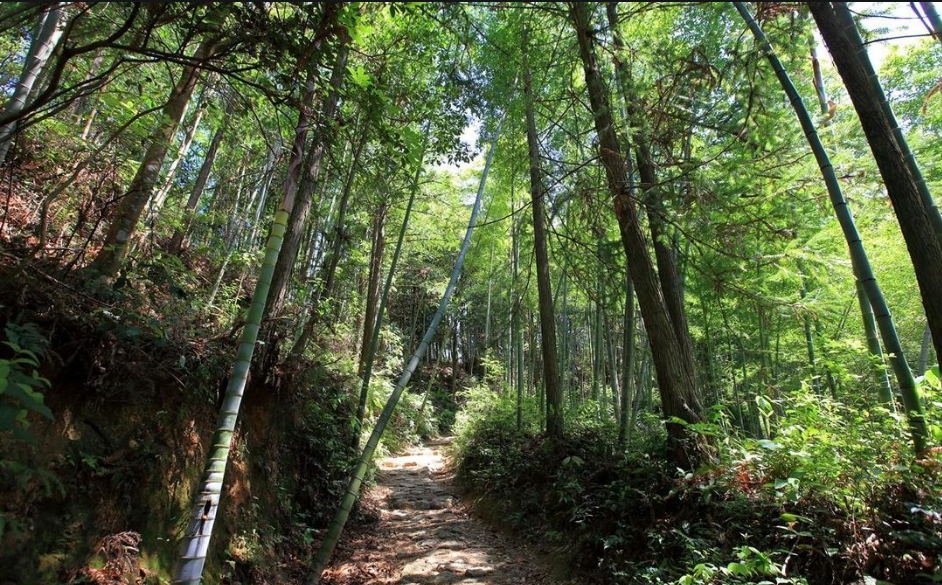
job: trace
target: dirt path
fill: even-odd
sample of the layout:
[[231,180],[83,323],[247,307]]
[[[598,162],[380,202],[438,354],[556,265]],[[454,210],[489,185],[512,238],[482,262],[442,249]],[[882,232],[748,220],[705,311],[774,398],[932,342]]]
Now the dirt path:
[[410,450],[407,454],[381,460],[378,484],[366,496],[367,506],[372,501],[378,508],[379,521],[359,527],[349,535],[338,551],[337,560],[323,580],[334,585],[416,585],[449,584],[474,585],[547,585],[556,583],[541,570],[532,551],[500,534],[470,515],[453,491],[442,451],[446,441],[438,441]]

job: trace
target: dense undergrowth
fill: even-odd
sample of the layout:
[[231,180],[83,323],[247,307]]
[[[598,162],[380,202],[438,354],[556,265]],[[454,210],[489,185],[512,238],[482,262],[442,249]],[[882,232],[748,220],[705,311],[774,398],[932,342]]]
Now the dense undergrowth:
[[[536,400],[528,400],[522,427],[516,427],[516,398],[477,387],[468,392],[466,407],[459,417],[455,460],[460,483],[495,511],[494,516],[569,559],[569,566],[604,584],[678,583],[682,585],[717,583],[855,583],[867,576],[898,584],[940,582],[942,574],[942,463],[937,453],[913,462],[895,416],[885,410],[840,404],[804,389],[779,402],[770,413],[772,438],[754,439],[735,432],[718,409],[711,423],[698,427],[717,446],[717,460],[689,474],[668,465],[663,428],[656,419],[642,420],[627,449],[618,448],[615,426],[601,421],[592,406],[569,414],[566,438],[553,442],[539,431]],[[937,402],[939,385],[924,385]]]
[[[131,261],[110,289],[98,286],[81,270],[89,257],[69,255],[72,238],[87,239],[84,214],[74,226],[52,220],[53,229],[72,232],[62,254],[36,258],[30,209],[36,206],[36,180],[52,180],[53,174],[30,141],[25,141],[18,165],[10,169],[0,264],[0,397],[0,545],[0,583],[163,583],[169,580],[195,487],[199,479],[255,277],[246,267],[257,261],[256,254],[243,254],[229,263],[229,273],[243,276],[222,282],[217,295],[208,294],[226,261],[212,248],[195,244],[180,257],[160,251],[163,240],[152,236],[138,243],[150,253],[146,261]],[[339,502],[356,454],[351,420],[356,410],[356,332],[345,322],[317,328],[311,350],[297,361],[278,351],[289,333],[282,320],[267,328],[254,362],[221,506],[221,517],[204,583],[277,583],[304,577],[311,554]],[[414,392],[405,395],[380,447],[380,453],[395,451],[437,433],[454,419],[451,369],[427,363],[413,379]],[[385,327],[371,388],[366,431],[391,391],[390,376],[397,375],[404,349],[396,327]],[[94,187],[92,174],[80,186]]]
[[[13,390],[0,394],[0,492],[9,495],[0,502],[0,576],[15,583],[165,583],[174,561],[194,486],[199,477],[234,346],[233,332],[223,329],[162,280],[139,278],[105,299],[85,293],[81,277],[62,276],[53,265],[17,265],[7,256],[0,280],[0,321],[4,331],[0,372]],[[220,530],[214,544],[207,582],[280,582],[304,574],[306,558],[338,501],[354,456],[352,426],[345,424],[355,408],[348,389],[354,385],[353,353],[337,341],[335,353],[325,352],[290,366],[273,356],[261,356],[245,397],[245,411],[230,464]],[[423,395],[407,398],[385,448],[394,449],[435,432],[432,407],[422,408]],[[374,401],[382,402],[384,377],[379,376]]]

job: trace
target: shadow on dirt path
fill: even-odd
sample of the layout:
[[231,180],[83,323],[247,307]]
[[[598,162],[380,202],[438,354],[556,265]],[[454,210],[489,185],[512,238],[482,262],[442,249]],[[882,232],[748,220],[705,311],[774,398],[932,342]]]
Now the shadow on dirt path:
[[380,473],[377,485],[364,497],[378,506],[379,521],[356,529],[344,539],[335,562],[325,574],[323,582],[333,585],[452,585],[542,585],[561,584],[547,575],[532,550],[506,537],[470,515],[452,489],[443,451],[449,440],[439,439],[410,450],[404,455],[379,460]]

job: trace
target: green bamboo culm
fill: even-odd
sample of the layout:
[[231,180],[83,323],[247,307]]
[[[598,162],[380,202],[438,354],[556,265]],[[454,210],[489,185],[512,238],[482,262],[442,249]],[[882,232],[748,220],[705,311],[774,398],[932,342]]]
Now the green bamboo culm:
[[355,424],[355,446],[359,448],[359,439],[366,408],[373,365],[383,322],[384,314],[405,235],[407,230],[415,197],[418,190],[423,163],[430,132],[430,125],[427,125],[422,143],[416,161],[416,168],[411,184],[409,197],[388,273],[377,309],[376,320],[372,330],[364,362],[364,372],[362,378]]
[[919,193],[932,226],[937,238],[942,242],[942,217],[915,158],[901,129],[867,53],[866,45],[860,35],[846,2],[833,2],[834,12],[849,39],[859,46],[860,61],[872,86],[880,101],[880,106],[884,111],[893,128],[893,134],[906,159],[907,166],[915,179]]
[[[811,385],[816,394],[821,395],[820,380],[816,364],[814,336],[811,327],[811,323],[810,316],[806,314],[802,316],[803,328],[805,339],[807,357],[811,373]],[[799,297],[803,304],[807,294],[807,275],[803,263],[799,260],[797,264],[800,278],[800,282]]]
[[877,329],[872,309],[866,291],[858,279],[855,284],[859,307],[860,307],[868,350],[874,362],[874,367],[879,380],[878,396],[881,402],[888,404],[895,412],[895,403],[893,399],[892,388],[885,362],[884,356],[878,336]]
[[313,561],[313,565],[307,582],[316,585],[320,582],[323,571],[337,544],[358,496],[361,485],[375,450],[406,386],[429,346],[443,317],[451,296],[458,282],[465,257],[470,246],[473,231],[480,208],[486,182],[503,124],[503,117],[494,135],[481,176],[466,232],[449,281],[435,313],[423,337],[398,380],[383,409],[375,425],[363,450],[348,484],[340,505]]
[[863,287],[869,300],[887,351],[890,355],[890,362],[899,386],[909,425],[911,438],[917,455],[927,448],[928,434],[924,413],[915,380],[904,354],[893,318],[878,282],[874,275],[862,241],[830,160],[818,135],[810,115],[801,97],[758,24],[754,21],[744,2],[732,2],[754,35],[761,51],[765,54],[790,101],[822,174],[834,210],[849,248],[854,274]]
[[217,513],[233,436],[269,291],[272,277],[285,234],[289,212],[282,208],[276,213],[266,247],[264,259],[247,316],[234,366],[231,372],[213,436],[210,454],[198,494],[193,505],[192,514],[181,548],[181,553],[174,571],[173,584],[199,585],[206,559]]

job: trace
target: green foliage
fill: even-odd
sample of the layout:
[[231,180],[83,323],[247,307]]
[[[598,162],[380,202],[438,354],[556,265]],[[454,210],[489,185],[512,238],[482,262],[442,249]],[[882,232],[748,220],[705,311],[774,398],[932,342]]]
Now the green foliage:
[[[252,370],[251,412],[283,413],[286,436],[268,451],[242,441],[266,423],[244,418],[236,448],[239,462],[276,485],[242,507],[245,522],[229,549],[242,569],[287,548],[273,516],[291,516],[291,543],[309,547],[353,460],[352,415],[373,216],[385,209],[387,236],[399,223],[415,166],[424,153],[414,214],[392,290],[367,406],[368,431],[444,290],[481,162],[472,142],[492,132],[492,113],[507,112],[483,213],[448,320],[395,414],[381,447],[387,453],[437,434],[455,432],[461,481],[494,501],[516,528],[532,528],[570,553],[578,564],[618,583],[851,582],[864,567],[899,567],[898,584],[938,561],[939,476],[935,451],[915,463],[907,452],[903,416],[876,404],[881,360],[869,355],[853,294],[854,280],[844,241],[787,100],[725,3],[622,3],[616,8],[624,50],[615,50],[600,4],[590,4],[601,72],[610,85],[616,131],[633,142],[650,137],[667,237],[677,263],[708,421],[686,426],[710,439],[715,465],[680,475],[671,467],[646,331],[636,323],[632,413],[628,451],[618,446],[610,373],[621,375],[625,262],[594,140],[574,34],[563,5],[391,3],[343,7],[339,17],[353,43],[338,117],[312,126],[309,142],[335,123],[283,311],[266,317]],[[288,162],[306,69],[322,103],[339,31],[318,28],[329,3],[177,3],[147,5],[124,37],[95,51],[71,56],[51,102],[26,121],[12,154],[2,243],[59,288],[35,301],[55,320],[79,307],[83,324],[56,354],[90,372],[78,396],[92,405],[81,414],[100,427],[117,402],[134,409],[181,390],[188,408],[217,405],[221,377],[253,287],[267,231],[288,180]],[[819,46],[832,112],[819,116],[822,133],[914,369],[925,323],[910,258],[855,113]],[[82,290],[73,274],[93,258],[145,151],[165,101],[197,42],[218,33],[224,50],[205,70],[157,175],[172,187],[157,216],[146,212],[134,236],[134,249],[113,290]],[[552,444],[541,435],[540,346],[520,79],[523,38],[529,41],[546,208],[567,437]],[[934,193],[942,191],[942,44],[927,39],[890,51],[879,73]],[[48,348],[37,326],[8,323],[0,360],[0,440],[26,450],[42,432],[51,377],[58,393],[77,367],[42,368]],[[807,50],[813,25],[799,5],[757,3],[763,26],[808,104],[815,98]],[[164,404],[147,444],[134,452],[161,461],[177,500],[195,477],[189,458],[203,439],[189,409],[173,420]],[[62,456],[71,473],[130,503],[135,475],[111,460],[110,445],[80,445]],[[21,68],[37,12],[26,3],[5,3],[0,38],[0,87],[11,88]],[[130,14],[134,4],[94,3],[69,12],[72,48],[107,37]],[[942,387],[937,366],[919,380],[932,444],[942,444]],[[54,478],[4,458],[1,465],[22,493],[54,493]],[[201,199],[192,214],[183,206],[219,128],[223,139]],[[520,317],[525,389],[518,420],[515,342],[507,338],[513,314]],[[626,82],[644,124],[628,119],[615,82],[616,57],[631,73]],[[207,109],[174,178],[166,174],[200,101]],[[37,248],[36,209],[61,185],[49,211],[46,249]],[[289,345],[312,318],[314,339],[297,363],[285,358]],[[323,291],[325,254],[340,243],[333,290]],[[616,363],[593,363],[599,326]],[[164,249],[177,229],[188,229],[188,246],[180,255]],[[342,222],[336,205],[349,178],[350,199]],[[806,323],[816,352],[813,365],[806,349]],[[351,152],[361,143],[363,157],[353,166]]]
[[940,376],[940,367],[936,365],[926,371],[924,375],[917,380],[920,393],[926,407],[926,415],[932,445],[942,445],[942,376]]
[[[2,344],[12,356],[0,360],[0,448],[0,478],[22,488],[30,484],[36,485],[47,497],[57,491],[62,492],[62,485],[54,473],[22,462],[19,457],[10,457],[14,445],[9,439],[24,442],[29,448],[35,444],[35,436],[31,429],[30,414],[36,414],[53,421],[53,414],[44,402],[43,391],[50,387],[49,380],[39,375],[38,369],[48,350],[49,340],[36,324],[28,322],[21,324],[10,322],[4,327],[5,339]],[[15,537],[19,536],[25,528],[16,514],[0,510],[0,539],[10,532]]]
[[[710,421],[690,428],[709,437],[719,446],[720,460],[698,472],[681,474],[665,463],[664,438],[655,418],[647,431],[635,429],[636,438],[628,452],[618,451],[609,425],[599,423],[596,408],[568,412],[569,436],[554,444],[543,439],[532,426],[517,432],[511,400],[482,388],[468,392],[456,442],[458,479],[484,497],[512,527],[536,534],[561,547],[572,557],[570,564],[601,574],[607,584],[813,583],[851,579],[867,563],[885,563],[882,575],[916,575],[921,569],[893,559],[904,550],[915,559],[942,553],[942,545],[927,520],[942,510],[942,477],[936,460],[913,463],[899,417],[882,408],[858,409],[817,395],[807,386],[779,401],[764,399],[756,407],[766,416],[769,438],[750,438],[736,429],[724,408],[715,408]],[[883,543],[868,550],[860,539],[876,531]],[[888,505],[902,494],[907,504]]]
[[31,323],[20,324],[8,323],[4,330],[6,339],[2,344],[12,352],[12,357],[0,360],[0,433],[8,432],[18,439],[32,441],[35,437],[29,432],[30,422],[27,416],[31,413],[36,413],[52,421],[54,415],[44,403],[42,391],[50,386],[49,380],[39,375],[38,369],[48,347],[48,341],[35,324]]
[[700,563],[694,566],[691,572],[680,577],[677,581],[677,585],[708,585],[714,583],[754,583],[758,585],[807,585],[807,580],[803,578],[787,578],[783,566],[775,564],[768,554],[750,546],[740,546],[734,550],[737,560],[729,563],[724,566],[719,566],[709,563]]

